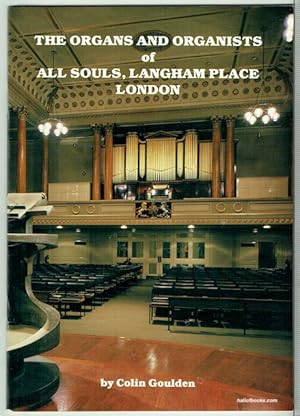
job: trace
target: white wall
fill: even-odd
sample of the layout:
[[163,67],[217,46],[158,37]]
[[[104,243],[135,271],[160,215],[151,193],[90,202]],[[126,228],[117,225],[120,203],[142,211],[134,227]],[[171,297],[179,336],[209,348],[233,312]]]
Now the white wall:
[[205,248],[207,254],[205,260],[205,266],[222,267],[235,267],[235,259],[233,253],[233,247],[235,243],[235,239],[233,234],[226,232],[221,229],[219,231],[207,232],[205,240]]
[[[59,247],[48,251],[51,263],[79,263],[112,264],[125,260],[116,256],[117,241],[128,241],[129,251],[127,257],[131,257],[133,262],[144,263],[144,274],[148,275],[149,263],[157,263],[157,258],[149,259],[149,248],[150,242],[156,240],[158,249],[157,255],[161,255],[160,249],[163,241],[170,241],[171,247],[171,259],[166,259],[162,261],[173,266],[177,264],[186,264],[190,266],[194,264],[202,264],[208,267],[258,267],[258,246],[260,241],[271,242],[275,243],[275,253],[277,260],[277,267],[284,267],[286,258],[292,258],[292,238],[287,229],[283,227],[280,231],[264,230],[260,226],[258,234],[253,234],[250,229],[246,231],[223,227],[202,231],[196,229],[194,233],[190,233],[185,229],[180,232],[174,230],[169,232],[164,231],[155,233],[151,230],[133,233],[129,230],[122,231],[108,230],[104,232],[98,227],[83,229],[81,233],[65,230],[59,230]],[[192,254],[192,242],[205,242],[205,258],[194,260]],[[144,258],[132,258],[131,246],[133,241],[144,241]],[[176,259],[176,245],[178,241],[187,243],[189,247],[189,258]],[[75,245],[74,241],[79,238],[86,241],[86,245]],[[242,247],[242,243],[249,243],[256,241],[255,247]],[[158,264],[158,274],[161,274],[161,265]]]
[[[76,263],[81,264],[90,264],[90,234],[87,232],[79,233],[62,230],[57,230],[55,234],[58,234],[58,247],[47,251],[45,251],[44,255],[48,254],[50,263],[68,263],[72,264]],[[86,245],[75,245],[74,243],[76,239],[80,239],[86,242]]]

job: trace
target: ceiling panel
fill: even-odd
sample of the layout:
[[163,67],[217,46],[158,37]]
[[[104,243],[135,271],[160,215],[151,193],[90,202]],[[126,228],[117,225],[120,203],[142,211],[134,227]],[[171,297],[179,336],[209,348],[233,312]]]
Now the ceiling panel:
[[289,7],[262,7],[256,8],[249,8],[248,17],[245,26],[245,34],[253,36],[256,35],[262,35],[265,31],[265,44],[269,46],[271,45],[276,47],[278,43],[281,39],[283,30],[284,22],[284,18],[288,15],[289,11]]
[[[244,53],[238,53],[237,67],[254,67],[261,68],[263,60],[262,55],[262,48],[260,47],[258,48],[249,50],[249,53],[245,53],[245,51],[242,52]],[[264,52],[265,69],[267,69],[268,64],[271,62],[274,53],[276,49],[274,48],[267,48]]]
[[90,31],[94,27],[101,28],[117,26],[116,27],[127,25],[132,26],[136,24],[144,24],[148,21],[159,22],[160,28],[164,20],[177,19],[185,18],[197,14],[205,15],[206,16],[210,14],[217,15],[228,9],[228,6],[224,6],[217,9],[213,6],[186,6],[182,7],[170,6],[140,6],[136,7],[132,6],[111,6],[107,7],[103,6],[93,7],[51,7],[51,12],[64,28],[66,32],[77,32],[88,29]]
[[60,67],[66,68],[76,66],[78,66],[78,63],[68,47],[66,46],[36,46],[33,40],[29,39],[28,42],[29,47],[32,49],[39,58],[41,62],[45,63],[46,67],[53,67],[53,56],[52,51],[55,51],[54,64],[55,68]]
[[[126,47],[92,46],[36,46],[33,38],[34,34],[64,34],[69,37],[74,34],[103,35],[136,35],[142,32],[161,30],[173,36],[229,36],[244,35],[249,36],[262,35],[263,25],[266,31],[265,42],[265,62],[270,63],[287,76],[291,77],[290,64],[292,57],[291,44],[282,41],[283,20],[290,11],[290,7],[234,6],[204,6],[116,6],[48,7],[16,6],[9,9],[10,32],[15,40],[9,42],[9,75],[14,88],[21,90],[13,100],[14,106],[21,96],[31,97],[35,105],[45,111],[51,80],[37,80],[34,76],[40,67],[52,65],[52,50],[56,51],[55,66],[67,69],[73,67],[87,67],[106,68],[119,67],[124,71],[133,66],[138,70],[142,67],[175,68],[241,68],[262,67],[262,47],[212,47],[198,46],[192,47],[172,46],[157,53],[155,62],[145,65],[141,60],[142,53],[131,46]],[[79,118],[83,113],[87,115],[132,111],[141,111],[154,105],[170,113],[170,119],[176,117],[175,112],[184,109],[201,107],[211,113],[210,104],[217,113],[224,114],[231,113],[233,107],[240,108],[241,102],[248,104],[256,93],[257,83],[253,81],[247,85],[241,80],[234,83],[214,80],[182,80],[178,81],[182,86],[181,95],[177,97],[156,97],[114,96],[112,91],[117,80],[95,79],[72,79],[68,77],[57,82],[64,88],[57,91],[56,111],[60,114]],[[286,91],[276,74],[271,74],[269,97],[278,100],[285,100]],[[146,80],[149,84],[155,82]]]
[[20,32],[22,36],[28,33],[40,34],[41,33],[54,33],[56,29],[50,19],[47,7],[32,7],[29,6],[25,7],[9,7],[9,20]]

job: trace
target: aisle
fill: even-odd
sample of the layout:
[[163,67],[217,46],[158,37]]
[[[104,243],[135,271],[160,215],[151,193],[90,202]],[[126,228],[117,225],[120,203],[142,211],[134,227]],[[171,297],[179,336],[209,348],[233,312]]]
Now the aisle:
[[151,325],[148,321],[148,307],[151,297],[151,292],[154,281],[153,279],[148,279],[140,282],[136,285],[102,305],[97,307],[94,311],[88,313],[81,319],[61,320],[61,334],[67,333],[106,336],[116,336],[130,338],[161,340],[186,344],[193,344],[224,348],[228,350],[249,351],[267,354],[286,356],[292,356],[292,339],[289,333],[277,331],[249,330],[244,337],[241,329],[217,328],[201,328],[181,327],[175,328],[173,332],[168,332],[166,325]]

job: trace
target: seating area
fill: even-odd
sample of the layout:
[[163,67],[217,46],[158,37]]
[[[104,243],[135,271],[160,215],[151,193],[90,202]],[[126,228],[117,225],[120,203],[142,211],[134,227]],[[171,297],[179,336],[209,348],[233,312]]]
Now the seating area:
[[216,326],[242,328],[245,335],[247,328],[279,329],[291,330],[292,290],[292,277],[290,271],[279,269],[216,268],[195,268],[188,269],[175,268],[153,285],[151,302],[149,306],[149,323],[156,323],[163,318],[167,319],[169,331],[173,324],[181,325]]
[[61,318],[73,316],[80,318],[88,311],[92,311],[96,305],[101,305],[109,299],[125,290],[132,285],[136,283],[142,266],[138,264],[132,265],[125,265],[63,264],[43,264],[35,267],[32,276],[32,288],[33,292],[38,299],[53,306],[59,311]]

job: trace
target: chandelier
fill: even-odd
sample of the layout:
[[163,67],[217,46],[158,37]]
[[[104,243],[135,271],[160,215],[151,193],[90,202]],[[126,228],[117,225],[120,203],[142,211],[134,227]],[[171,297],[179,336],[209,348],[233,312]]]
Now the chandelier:
[[68,130],[68,129],[60,120],[53,118],[47,118],[49,119],[42,120],[40,124],[38,125],[38,129],[43,135],[47,137],[48,136],[52,133],[56,136],[58,137],[62,134],[63,135],[67,134]]
[[294,33],[294,15],[295,14],[291,13],[285,18],[284,24],[284,28],[283,37],[285,41],[289,43],[293,41]]
[[[49,118],[42,120],[38,126],[38,130],[46,137],[52,134],[57,137],[67,134],[68,128],[64,125],[62,121],[54,117],[49,117]],[[54,84],[54,78],[52,81],[52,89],[48,95],[47,99],[47,103],[46,107],[48,112],[54,114],[54,101],[56,97],[57,92],[60,87]],[[54,70],[54,59],[56,52],[52,50],[52,61],[53,65],[52,66]]]
[[264,36],[266,28],[264,26],[262,29],[263,36],[262,37],[263,42],[262,53],[262,76],[261,87],[258,94],[257,100],[257,104],[247,109],[244,115],[244,119],[251,125],[254,125],[259,119],[265,125],[271,122],[276,122],[280,119],[280,114],[277,109],[273,104],[264,102],[260,94],[264,87],[265,83],[265,75],[264,77],[265,69],[265,55],[264,46],[265,36]]
[[261,119],[262,123],[266,125],[267,124],[272,121],[275,122],[280,118],[280,115],[276,108],[272,104],[262,103],[258,104],[253,107],[248,109],[248,110],[244,115],[245,120],[251,125],[254,125],[258,119]]

